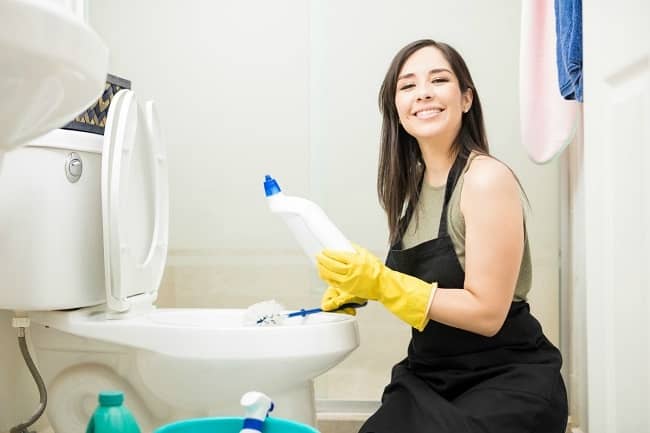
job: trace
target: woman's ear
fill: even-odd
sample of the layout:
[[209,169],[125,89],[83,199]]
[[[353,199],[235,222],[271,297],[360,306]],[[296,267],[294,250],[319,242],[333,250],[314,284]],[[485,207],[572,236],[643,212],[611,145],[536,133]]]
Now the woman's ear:
[[462,96],[462,100],[463,112],[466,113],[470,110],[473,100],[473,92],[472,88],[467,88],[465,92],[464,92]]

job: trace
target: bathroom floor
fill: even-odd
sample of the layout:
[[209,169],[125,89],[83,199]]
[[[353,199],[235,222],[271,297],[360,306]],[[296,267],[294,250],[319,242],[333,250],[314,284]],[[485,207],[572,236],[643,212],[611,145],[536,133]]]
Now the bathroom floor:
[[[357,433],[364,421],[358,420],[318,420],[316,428],[322,433]],[[55,433],[50,427],[38,433]],[[566,432],[567,433],[571,433],[570,425],[568,426]]]
[[322,433],[357,433],[361,427],[364,421],[352,421],[348,420],[344,421],[338,420],[319,420],[317,423],[317,429]]
[[[357,433],[361,427],[364,421],[356,421],[324,420],[317,422],[317,429],[322,433]],[[566,433],[572,433],[571,425],[567,425]]]
[[[363,423],[362,421],[346,421],[334,420],[336,421],[328,420],[322,420],[317,422],[317,429],[322,433],[357,433]],[[50,428],[46,428],[45,430],[42,430],[38,433],[56,433]]]

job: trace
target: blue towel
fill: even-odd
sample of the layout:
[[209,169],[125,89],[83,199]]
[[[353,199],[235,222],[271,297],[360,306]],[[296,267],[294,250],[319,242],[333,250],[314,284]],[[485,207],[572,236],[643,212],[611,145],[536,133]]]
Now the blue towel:
[[556,41],[558,73],[560,92],[563,97],[568,100],[576,100],[583,103],[582,48],[582,15],[581,0],[555,0],[556,32]]

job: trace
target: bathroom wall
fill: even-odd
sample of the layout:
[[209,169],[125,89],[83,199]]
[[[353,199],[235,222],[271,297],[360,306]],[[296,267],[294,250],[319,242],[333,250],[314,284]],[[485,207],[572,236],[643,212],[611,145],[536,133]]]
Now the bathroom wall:
[[[403,45],[418,38],[430,37],[450,42],[464,55],[480,91],[493,153],[513,167],[527,191],[532,207],[528,226],[533,247],[534,285],[531,296],[532,307],[552,341],[558,343],[558,187],[558,163],[537,166],[528,161],[519,139],[518,96],[519,4],[508,0],[443,2],[427,0],[391,1],[295,0],[219,2],[93,0],[88,11],[90,22],[111,48],[110,72],[129,78],[140,100],[155,99],[159,106],[169,153],[171,196],[170,253],[159,304],[198,307],[243,307],[272,297],[291,307],[317,305],[323,285],[280,219],[268,213],[261,188],[264,174],[275,175],[287,193],[316,199],[348,237],[382,256],[386,250],[386,224],[376,199],[375,182],[380,120],[376,104],[378,88],[392,56]],[[361,347],[340,365],[316,381],[316,393],[320,399],[377,401],[388,378],[390,366],[404,356],[410,330],[378,305],[372,305],[359,314]]]
[[563,252],[561,266],[562,271],[561,314],[562,343],[561,347],[564,357],[563,371],[568,390],[569,400],[569,412],[571,416],[571,426],[574,432],[588,432],[587,391],[587,374],[588,370],[587,349],[587,281],[585,253],[586,236],[585,187],[585,177],[584,152],[585,154],[583,109],[580,105],[579,124],[573,141],[562,157],[561,181],[563,210],[561,214],[567,219],[560,225],[565,231],[561,237],[561,248]]

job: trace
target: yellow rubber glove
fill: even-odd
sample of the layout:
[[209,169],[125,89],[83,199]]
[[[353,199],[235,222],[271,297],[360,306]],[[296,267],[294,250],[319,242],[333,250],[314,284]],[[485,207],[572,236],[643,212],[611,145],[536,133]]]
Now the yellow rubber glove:
[[340,312],[352,315],[356,315],[356,308],[351,307],[339,309],[342,305],[351,303],[358,304],[365,304],[368,300],[354,296],[347,293],[334,286],[329,286],[322,297],[321,304],[321,310],[328,311],[338,310],[335,312]]
[[428,315],[430,305],[437,283],[428,283],[415,277],[395,271],[385,266],[381,260],[363,248],[355,245],[355,253],[331,250],[323,250],[317,257],[318,268],[320,277],[329,284],[350,295],[365,299],[378,300],[387,308],[401,319],[413,327],[421,331],[425,328],[429,320]]

